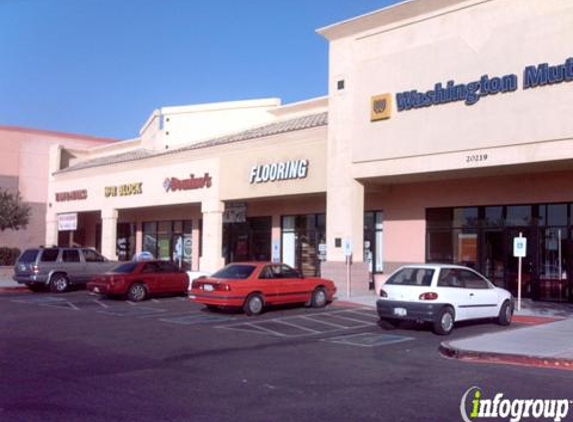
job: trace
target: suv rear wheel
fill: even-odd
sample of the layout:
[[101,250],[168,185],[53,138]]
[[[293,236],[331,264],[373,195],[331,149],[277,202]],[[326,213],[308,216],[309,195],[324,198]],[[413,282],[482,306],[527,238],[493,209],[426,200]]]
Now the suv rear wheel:
[[49,287],[51,292],[56,293],[63,293],[68,289],[69,285],[69,281],[66,275],[62,273],[55,273],[50,279]]

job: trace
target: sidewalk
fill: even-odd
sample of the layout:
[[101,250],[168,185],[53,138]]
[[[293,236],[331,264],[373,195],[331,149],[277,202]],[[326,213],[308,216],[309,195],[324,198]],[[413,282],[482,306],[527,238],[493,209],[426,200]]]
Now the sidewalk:
[[[478,362],[513,364],[562,369],[573,370],[573,304],[565,304],[541,302],[536,302],[529,300],[522,300],[522,309],[514,313],[514,322],[524,323],[529,325],[522,328],[511,328],[501,331],[458,340],[445,341],[440,344],[440,353],[446,357]],[[366,296],[350,297],[343,297],[335,302],[340,305],[361,306],[374,308],[377,298],[374,294]]]
[[28,289],[24,286],[17,283],[12,279],[13,267],[0,266],[0,292],[21,291],[27,291]]

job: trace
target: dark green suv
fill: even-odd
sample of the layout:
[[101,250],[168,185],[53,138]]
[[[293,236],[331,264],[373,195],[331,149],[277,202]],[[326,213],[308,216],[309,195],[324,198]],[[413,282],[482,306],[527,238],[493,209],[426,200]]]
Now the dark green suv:
[[37,291],[47,287],[53,292],[59,293],[67,290],[73,284],[85,284],[94,276],[102,274],[112,269],[118,262],[108,260],[92,248],[71,248],[57,247],[43,248],[25,249],[18,259],[14,267],[13,279],[20,284],[24,284],[33,291]]

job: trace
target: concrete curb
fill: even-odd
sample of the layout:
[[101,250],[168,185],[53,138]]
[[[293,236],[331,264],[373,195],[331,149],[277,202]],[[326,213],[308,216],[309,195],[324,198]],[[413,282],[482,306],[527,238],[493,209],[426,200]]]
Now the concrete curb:
[[376,309],[376,306],[374,305],[365,304],[354,302],[337,299],[335,297],[335,300],[330,304],[333,306],[339,306],[344,307],[366,309],[364,308]]
[[481,352],[456,348],[451,345],[449,340],[440,344],[439,349],[440,354],[446,358],[457,359],[480,363],[488,363],[507,364],[538,367],[566,370],[573,370],[573,359],[538,356],[500,353],[494,352]]
[[32,292],[25,286],[10,286],[8,287],[0,287],[0,294],[5,293],[27,292]]

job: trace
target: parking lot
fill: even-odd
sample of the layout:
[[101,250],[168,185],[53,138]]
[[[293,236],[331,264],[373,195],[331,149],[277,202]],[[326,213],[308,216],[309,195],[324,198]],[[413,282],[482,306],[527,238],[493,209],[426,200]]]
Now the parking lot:
[[247,317],[240,312],[231,310],[209,311],[192,302],[186,297],[154,298],[144,302],[136,303],[125,300],[110,299],[91,294],[83,291],[59,295],[46,293],[18,295],[9,299],[11,303],[34,307],[54,309],[68,312],[71,318],[79,317],[84,318],[84,314],[94,313],[103,316],[152,321],[162,323],[179,325],[189,329],[198,328],[208,325],[211,329],[275,337],[287,339],[310,338],[340,344],[367,347],[374,347],[415,339],[412,337],[385,333],[380,330],[377,313],[373,310],[363,307],[349,309],[333,306],[322,309],[308,309],[297,307],[270,308],[265,314],[257,318]]
[[[0,419],[14,421],[78,420],[87,421],[280,421],[419,420],[459,420],[459,400],[465,390],[475,384],[517,396],[539,396],[542,387],[551,379],[552,392],[570,391],[570,377],[556,371],[506,366],[480,365],[445,359],[438,354],[438,346],[444,338],[434,335],[427,327],[414,324],[390,331],[380,327],[374,309],[333,304],[321,309],[294,307],[271,308],[259,317],[250,317],[235,311],[209,311],[183,297],[157,298],[138,303],[97,297],[81,290],[63,294],[41,293],[0,294],[0,368],[3,378],[0,388]],[[460,325],[449,338],[460,338],[506,328],[487,323]],[[439,406],[425,408],[422,414],[416,404],[423,398],[424,403],[437,402]],[[516,323],[510,329],[520,328]]]

